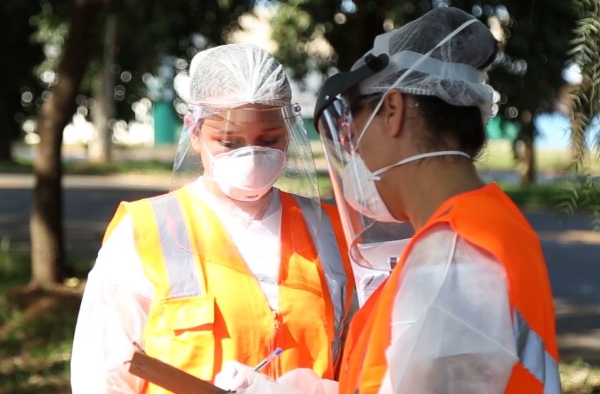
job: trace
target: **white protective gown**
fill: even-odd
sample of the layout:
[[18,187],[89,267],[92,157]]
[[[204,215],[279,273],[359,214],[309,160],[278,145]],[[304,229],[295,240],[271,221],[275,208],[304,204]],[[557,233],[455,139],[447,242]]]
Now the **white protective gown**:
[[[135,349],[133,342],[142,344],[142,331],[145,325],[155,288],[143,273],[141,261],[135,249],[133,223],[127,214],[115,228],[100,250],[95,264],[89,275],[78,318],[74,339],[71,364],[71,381],[73,394],[116,393],[138,393],[143,383],[140,379],[128,373],[128,363]],[[277,310],[278,288],[277,284],[280,260],[280,235],[281,205],[278,193],[271,193],[269,204],[262,220],[254,220],[241,212],[232,211],[231,203],[224,208],[213,195],[206,191],[201,180],[193,183],[194,192],[210,206],[224,224],[241,254],[263,289],[272,309]]]
[[[380,390],[380,394],[429,394],[434,393],[457,394],[502,394],[514,365],[518,361],[513,333],[505,269],[493,257],[461,238],[446,225],[438,225],[423,236],[410,253],[404,266],[401,284],[395,299],[392,322],[392,341],[386,352],[389,367]],[[295,382],[299,382],[303,393],[324,394],[335,392],[330,385],[326,390],[318,379],[307,377],[307,370],[287,373],[284,383],[299,386]],[[246,392],[283,393],[288,392],[284,385],[278,385],[259,378]],[[304,376],[298,379],[293,377],[294,372]]]

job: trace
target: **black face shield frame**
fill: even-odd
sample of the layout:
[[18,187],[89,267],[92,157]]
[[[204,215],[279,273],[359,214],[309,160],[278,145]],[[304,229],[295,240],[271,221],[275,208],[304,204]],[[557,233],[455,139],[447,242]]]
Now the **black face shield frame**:
[[381,71],[389,64],[389,56],[386,54],[381,54],[377,56],[369,54],[364,57],[365,64],[353,71],[338,73],[327,79],[320,90],[317,98],[313,117],[315,128],[320,134],[319,125],[320,119],[324,112],[339,96],[348,92],[355,87],[361,82]]
[[314,122],[323,144],[332,186],[349,250],[351,261],[355,269],[365,269],[391,271],[390,258],[396,258],[402,249],[399,243],[406,243],[413,233],[411,223],[379,222],[362,213],[346,200],[346,191],[349,187],[366,199],[371,197],[363,196],[358,171],[347,171],[356,167],[356,162],[351,165],[354,149],[352,136],[356,134],[353,125],[350,101],[358,98],[359,84],[385,69],[390,61],[388,54],[373,55],[369,54],[364,57],[365,64],[350,72],[338,73],[326,80],[319,93],[314,112]]

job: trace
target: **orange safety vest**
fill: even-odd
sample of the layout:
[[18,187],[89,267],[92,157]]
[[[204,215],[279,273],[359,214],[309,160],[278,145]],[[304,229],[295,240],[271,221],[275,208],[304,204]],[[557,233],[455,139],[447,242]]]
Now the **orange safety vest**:
[[[442,204],[427,222],[415,235],[402,254],[398,263],[386,283],[382,284],[353,318],[343,354],[340,376],[340,393],[374,394],[378,392],[388,368],[385,352],[391,342],[391,325],[394,300],[400,285],[403,267],[414,245],[433,227],[439,224],[447,224],[462,238],[488,252],[503,265],[506,272],[513,327],[519,361],[514,367],[505,392],[512,394],[552,394],[561,392],[557,363],[558,355],[555,331],[555,320],[552,296],[545,263],[539,241],[535,233],[517,207],[494,183],[480,189],[453,197]],[[393,365],[389,370],[393,374]]]
[[[146,353],[204,380],[212,381],[226,361],[235,360],[250,366],[256,365],[278,347],[283,350],[280,356],[260,371],[275,379],[285,372],[298,368],[311,368],[322,378],[333,379],[350,316],[351,304],[354,293],[351,267],[347,254],[341,226],[335,207],[321,203],[320,218],[308,199],[280,192],[282,208],[281,231],[281,261],[279,277],[279,309],[272,311],[258,282],[237,251],[221,222],[208,206],[185,186],[175,192],[131,203],[122,203],[107,230],[108,235],[125,214],[130,214],[134,227],[136,248],[145,274],[156,288],[143,336]],[[165,393],[169,391],[148,383],[145,393]]]

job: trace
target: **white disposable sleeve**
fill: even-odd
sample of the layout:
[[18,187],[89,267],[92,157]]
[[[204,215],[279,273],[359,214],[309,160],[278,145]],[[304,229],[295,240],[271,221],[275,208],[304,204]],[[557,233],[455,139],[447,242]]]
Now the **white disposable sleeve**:
[[126,215],[115,228],[100,250],[95,264],[88,277],[76,326],[71,361],[71,384],[73,394],[140,393],[143,381],[128,372],[129,362],[135,349],[133,341],[143,346],[142,339],[142,331],[146,321],[154,288],[143,273],[140,260],[135,249],[132,221]]
[[515,340],[513,334],[505,269],[492,256],[470,244],[444,225],[432,229],[412,250],[404,267],[400,286],[394,302],[392,325],[392,342],[385,353],[389,368],[379,393],[399,394],[438,393],[454,394],[503,393],[513,367],[517,361]]
[[281,376],[276,382],[269,379],[262,375],[262,378],[255,379],[252,385],[245,389],[237,392],[245,394],[338,394],[339,390],[339,386],[338,382],[326,379],[323,379],[316,375],[312,369],[304,368],[300,368],[288,372]]

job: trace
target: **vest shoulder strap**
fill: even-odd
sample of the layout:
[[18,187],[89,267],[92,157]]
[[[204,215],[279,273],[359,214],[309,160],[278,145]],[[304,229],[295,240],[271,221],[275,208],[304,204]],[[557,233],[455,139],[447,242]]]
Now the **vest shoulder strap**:
[[[332,345],[335,361],[339,358],[343,341],[347,328],[350,300],[354,293],[352,290],[348,291],[348,277],[344,262],[331,218],[327,210],[322,207],[319,202],[296,195],[291,195],[301,210],[306,224],[318,254],[320,263],[323,269],[331,302],[334,309],[335,340]],[[282,199],[290,195],[282,192]]]

